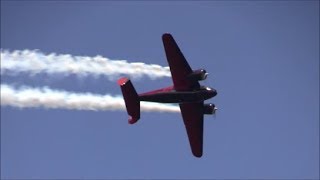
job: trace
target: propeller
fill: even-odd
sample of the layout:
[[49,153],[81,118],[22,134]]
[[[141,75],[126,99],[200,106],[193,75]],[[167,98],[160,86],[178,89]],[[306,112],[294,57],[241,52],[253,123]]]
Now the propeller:
[[[208,78],[207,78],[202,81],[204,86],[208,86],[209,83],[210,85],[210,80],[209,82]],[[206,73],[206,76],[210,75],[208,74],[210,73]]]
[[216,111],[219,109],[216,107],[214,107],[213,116],[214,119],[216,119]]
[[209,74],[210,73],[205,73],[204,75],[204,79],[207,79],[207,77]]

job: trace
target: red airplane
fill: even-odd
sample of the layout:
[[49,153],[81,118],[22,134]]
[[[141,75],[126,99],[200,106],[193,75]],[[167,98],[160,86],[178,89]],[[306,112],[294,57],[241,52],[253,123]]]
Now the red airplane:
[[129,117],[129,123],[132,124],[136,123],[140,118],[140,101],[146,101],[164,103],[179,103],[180,108],[188,136],[193,155],[197,157],[201,157],[203,153],[203,114],[214,114],[217,109],[214,104],[204,104],[204,101],[217,95],[217,91],[213,88],[202,86],[197,82],[207,78],[208,73],[203,69],[193,71],[190,67],[184,56],[180,50],[177,44],[171,35],[166,33],[162,37],[168,63],[169,64],[173,82],[173,86],[168,87],[141,94],[137,94],[136,90],[128,78],[122,78],[118,80],[118,84],[120,85]]

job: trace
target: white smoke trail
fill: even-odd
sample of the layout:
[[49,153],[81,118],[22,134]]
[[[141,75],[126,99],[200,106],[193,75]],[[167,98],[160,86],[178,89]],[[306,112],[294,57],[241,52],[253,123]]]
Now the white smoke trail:
[[[6,84],[1,84],[1,106],[10,106],[22,108],[40,107],[47,108],[53,108],[77,110],[109,111],[110,110],[126,110],[123,98],[120,96],[102,95],[87,93],[74,93],[65,91],[53,90],[46,87],[44,88],[35,88],[25,87],[18,89]],[[167,104],[152,103],[146,102],[141,102],[141,111],[168,112],[181,112],[178,106]]]
[[159,65],[153,64],[145,64],[140,62],[136,62],[130,63],[125,60],[111,60],[105,57],[99,56],[92,57],[82,56],[74,56],[67,54],[58,55],[53,53],[47,55],[37,50],[16,50],[12,52],[5,50],[1,50],[1,74],[8,72],[18,73],[23,72],[27,72],[32,74],[43,73],[54,74],[52,73],[72,74],[76,74],[82,76],[92,75],[94,76],[103,75],[107,76],[111,80],[113,80],[121,75],[126,75],[132,78],[139,78],[143,76],[147,76],[153,79],[163,77],[171,77],[169,67],[163,67]]

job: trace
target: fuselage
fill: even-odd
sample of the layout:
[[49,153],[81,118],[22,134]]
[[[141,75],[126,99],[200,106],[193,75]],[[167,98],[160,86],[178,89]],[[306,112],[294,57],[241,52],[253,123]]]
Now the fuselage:
[[194,102],[198,102],[206,100],[211,98],[217,95],[217,91],[215,89],[207,87],[203,87],[201,88],[196,90],[188,91],[179,91],[173,90],[165,92],[159,92],[151,94],[143,94],[139,95],[139,100],[142,101],[156,102],[165,103],[175,103]]

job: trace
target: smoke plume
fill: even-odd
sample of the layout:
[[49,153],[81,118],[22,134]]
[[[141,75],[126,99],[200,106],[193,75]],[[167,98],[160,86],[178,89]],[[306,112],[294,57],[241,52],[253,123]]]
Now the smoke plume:
[[99,56],[92,57],[82,56],[73,56],[69,54],[63,54],[61,55],[53,53],[49,54],[45,54],[37,50],[16,50],[11,52],[6,50],[1,50],[1,74],[8,72],[17,73],[26,72],[31,74],[44,73],[52,74],[56,73],[60,73],[68,75],[71,74],[76,74],[80,76],[86,76],[90,75],[95,76],[103,75],[113,80],[122,75],[128,76],[131,78],[139,78],[143,76],[149,77],[152,79],[171,76],[169,68],[154,64],[147,64],[140,62],[136,62],[130,63],[125,60],[111,60],[105,57]]
[[[120,96],[103,95],[88,93],[77,93],[64,91],[54,90],[47,87],[41,88],[36,88],[24,87],[17,89],[9,85],[3,84],[1,86],[1,106],[9,106],[23,108],[41,107],[46,108],[50,108],[54,109],[57,108],[61,109],[84,110],[103,111],[108,110],[126,110],[123,98]],[[146,102],[141,102],[141,111],[166,112],[181,112],[178,106],[167,104],[152,103]]]

